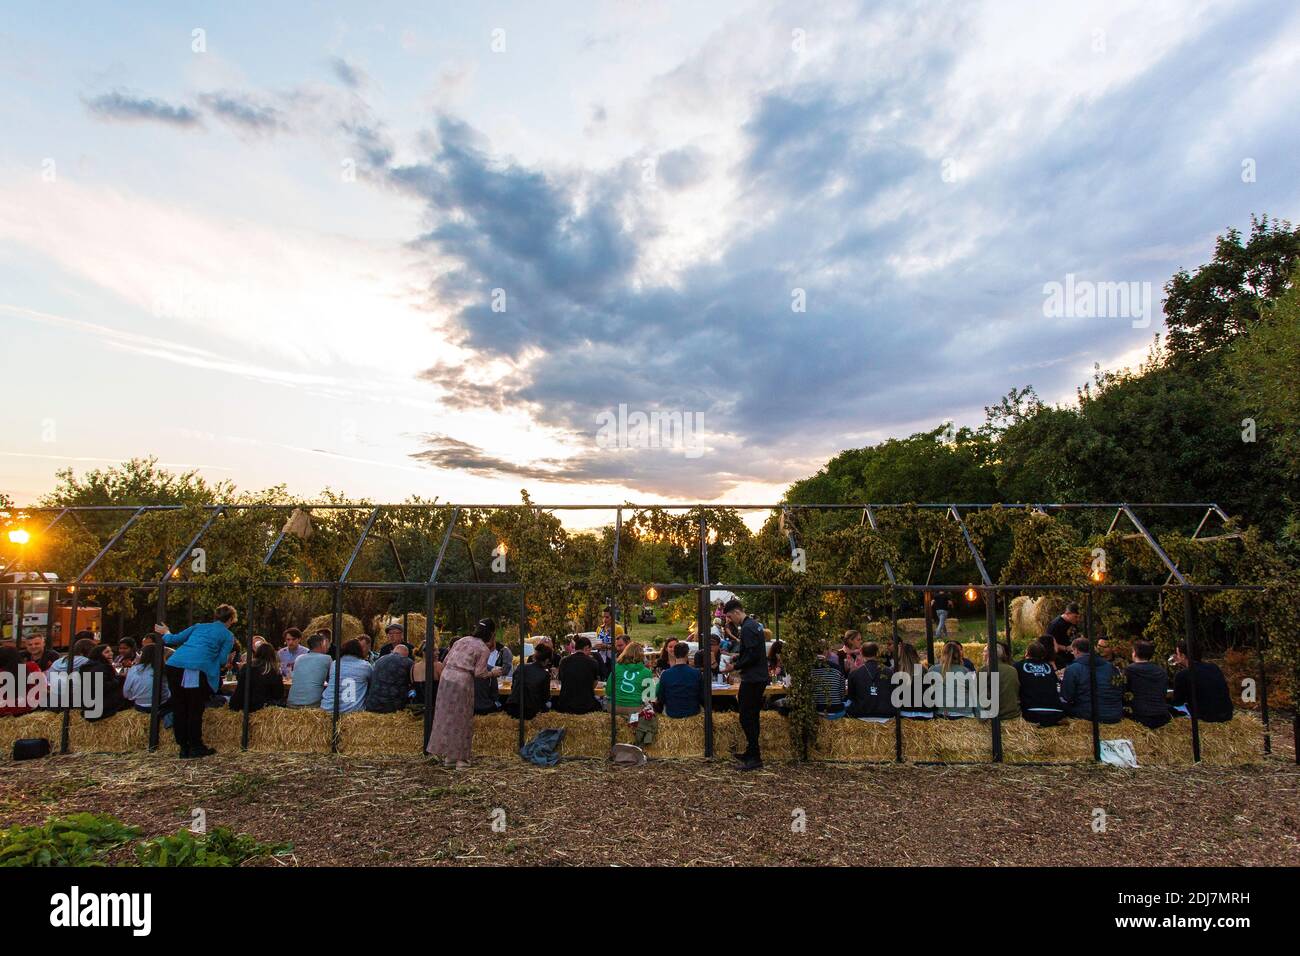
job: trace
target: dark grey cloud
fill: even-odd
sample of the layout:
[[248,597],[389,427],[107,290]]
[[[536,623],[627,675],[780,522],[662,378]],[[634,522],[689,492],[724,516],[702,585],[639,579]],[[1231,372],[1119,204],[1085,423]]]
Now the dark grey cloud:
[[[439,258],[434,298],[451,309],[454,336],[485,359],[529,360],[498,386],[485,387],[468,368],[440,366],[424,374],[458,407],[524,408],[539,422],[579,438],[594,435],[596,415],[624,403],[635,409],[701,413],[712,438],[708,455],[687,460],[658,449],[583,452],[563,460],[514,464],[439,435],[416,455],[430,464],[541,479],[618,482],[653,492],[709,497],[742,480],[783,481],[863,436],[905,433],[951,419],[971,421],[1010,387],[1033,383],[1044,396],[1068,394],[1082,367],[1143,347],[1159,327],[1158,290],[1173,271],[1209,258],[1213,235],[1259,211],[1295,218],[1300,184],[1284,175],[1243,187],[1238,176],[1242,156],[1262,155],[1283,170],[1300,154],[1300,130],[1282,120],[1256,121],[1241,115],[1241,87],[1223,82],[1222,58],[1244,65],[1268,51],[1291,12],[1281,0],[1254,0],[1162,53],[1136,77],[1079,97],[1064,116],[1028,114],[990,150],[988,138],[1006,113],[1022,109],[1014,96],[954,113],[951,87],[966,10],[953,5],[950,16],[883,14],[909,42],[877,51],[882,63],[866,80],[780,80],[754,90],[739,155],[716,156],[687,146],[659,154],[657,179],[670,190],[689,188],[716,167],[729,169],[746,211],[720,245],[666,284],[646,282],[639,269],[647,245],[673,228],[648,212],[639,159],[585,174],[527,166],[493,154],[486,140],[461,118],[440,116],[422,161],[398,166],[386,141],[366,128],[353,131],[379,178],[425,203],[429,226],[415,242]],[[1127,319],[1044,318],[1042,286],[1069,273],[1099,281],[1150,281],[1158,298],[1151,328],[1135,330]],[[978,144],[981,163],[951,182],[926,136],[950,142],[957,169]],[[827,54],[848,66],[873,52],[847,47]],[[492,290],[505,290],[506,311],[492,311]],[[791,311],[795,289],[806,294],[806,312]],[[1233,135],[1205,138],[1215,124]]]
[[366,83],[366,75],[361,69],[339,56],[332,56],[329,61],[330,68],[337,79],[350,89],[356,90],[361,88]]
[[286,129],[288,125],[284,113],[278,108],[261,103],[246,95],[222,91],[200,95],[200,102],[212,114],[236,127],[250,132],[265,133]]
[[189,106],[174,105],[152,97],[140,97],[121,90],[116,90],[87,100],[86,104],[91,113],[108,120],[152,121],[178,127],[194,127],[201,124],[200,114]]

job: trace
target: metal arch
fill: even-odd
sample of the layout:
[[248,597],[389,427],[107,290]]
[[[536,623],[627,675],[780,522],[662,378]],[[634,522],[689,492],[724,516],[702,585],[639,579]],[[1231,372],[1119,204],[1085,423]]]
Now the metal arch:
[[1152,534],[1137,517],[1130,506],[1126,504],[1119,508],[1128,518],[1146,542],[1165,565],[1172,575],[1182,587],[1192,584],[1170,558]]
[[969,551],[975,563],[981,578],[982,584],[986,587],[992,587],[993,583],[986,569],[982,556],[974,543],[971,534],[956,504],[949,506],[950,514],[958,523]]
[[[863,519],[869,523],[870,528],[874,531],[879,531],[879,530],[872,507],[868,503],[863,510]],[[882,563],[888,580],[891,585],[895,585],[897,582],[895,574],[890,561],[887,559],[882,559]]]
[[127,520],[101,549],[98,553],[75,580],[72,585],[77,586],[82,584],[90,573],[104,557],[146,510],[143,506],[137,508]]
[[430,575],[427,584],[435,586],[447,550],[459,517],[460,507],[453,507],[451,514]]
[[184,549],[169,566],[159,584],[165,584],[179,568],[185,559],[193,550],[215,522],[225,511],[225,506],[217,506],[213,512]]
[[383,507],[375,507],[370,514],[345,566],[338,581],[340,585],[345,583],[363,546],[365,541],[379,516]]

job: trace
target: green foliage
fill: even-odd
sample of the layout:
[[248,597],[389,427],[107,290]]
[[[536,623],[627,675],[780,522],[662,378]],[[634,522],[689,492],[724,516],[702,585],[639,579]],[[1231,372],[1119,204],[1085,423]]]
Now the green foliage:
[[1181,269],[1166,286],[1165,314],[1170,352],[1176,361],[1197,361],[1247,331],[1256,321],[1261,304],[1278,298],[1289,283],[1296,265],[1300,263],[1300,229],[1294,231],[1289,222],[1252,217],[1249,239],[1243,243],[1239,230],[1231,229],[1217,239],[1213,259],[1190,274]]
[[135,848],[138,864],[148,867],[234,867],[251,860],[288,852],[292,847],[292,843],[264,844],[247,835],[233,833],[229,828],[218,826],[205,835],[197,835],[188,830],[181,830],[174,834],[144,841]]
[[103,866],[103,858],[112,851],[123,846],[139,834],[136,828],[126,826],[113,817],[82,812],[48,819],[44,824],[28,826],[14,825],[0,831],[0,866],[42,867],[61,866]]

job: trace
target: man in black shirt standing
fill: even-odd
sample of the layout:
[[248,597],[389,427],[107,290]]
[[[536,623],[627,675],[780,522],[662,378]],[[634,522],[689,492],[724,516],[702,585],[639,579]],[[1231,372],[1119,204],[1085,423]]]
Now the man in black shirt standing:
[[1057,670],[1062,670],[1074,661],[1074,657],[1071,648],[1074,638],[1080,636],[1078,626],[1081,618],[1078,603],[1069,603],[1062,614],[1053,619],[1048,625],[1045,634],[1038,638],[1047,651],[1049,659],[1054,660]]
[[746,750],[737,756],[742,770],[754,770],[762,767],[759,739],[760,731],[760,715],[765,689],[769,680],[764,630],[760,623],[746,614],[740,601],[733,597],[724,607],[724,612],[729,623],[739,629],[740,650],[726,670],[739,672],[740,680],[738,695],[739,722],[747,740]]
[[950,599],[947,592],[941,590],[933,593],[930,606],[936,620],[936,625],[934,633],[935,638],[947,639],[946,620],[951,608]]

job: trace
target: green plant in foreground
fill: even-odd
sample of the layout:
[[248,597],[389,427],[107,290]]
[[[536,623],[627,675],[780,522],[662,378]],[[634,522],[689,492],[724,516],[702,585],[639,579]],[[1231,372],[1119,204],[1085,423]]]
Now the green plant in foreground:
[[109,852],[124,845],[137,836],[139,831],[112,817],[83,812],[48,819],[43,825],[16,825],[0,830],[0,866],[88,866],[103,865],[102,858]]
[[188,830],[180,830],[175,834],[144,841],[136,847],[137,860],[141,866],[158,867],[234,867],[252,859],[284,853],[292,848],[292,843],[264,844],[247,835],[237,834],[225,827],[217,827],[205,835],[197,835]]

